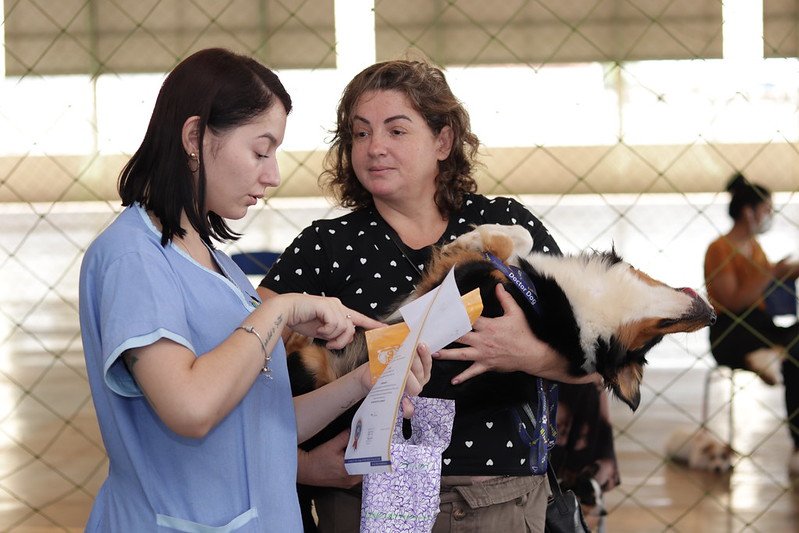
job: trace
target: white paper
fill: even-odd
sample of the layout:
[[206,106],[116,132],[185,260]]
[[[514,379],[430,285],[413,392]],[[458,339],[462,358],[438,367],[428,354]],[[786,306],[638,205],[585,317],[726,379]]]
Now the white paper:
[[454,269],[451,269],[440,285],[436,288],[399,309],[405,322],[411,330],[421,329],[420,341],[427,344],[431,352],[436,352],[471,330],[470,321],[454,278]]
[[440,285],[416,300],[399,309],[409,329],[409,333],[357,411],[352,422],[349,442],[345,454],[345,469],[352,475],[390,471],[390,448],[393,429],[413,355],[419,342],[425,342],[432,352],[439,350],[471,330],[471,325],[456,284],[453,268]]

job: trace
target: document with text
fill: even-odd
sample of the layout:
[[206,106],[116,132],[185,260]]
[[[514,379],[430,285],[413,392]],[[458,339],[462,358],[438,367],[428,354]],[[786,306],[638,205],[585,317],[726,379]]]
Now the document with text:
[[472,324],[482,310],[482,302],[477,289],[461,297],[454,276],[454,269],[450,271],[438,287],[400,308],[404,322],[366,332],[369,349],[370,368],[374,385],[353,418],[348,446],[345,452],[345,468],[351,475],[384,472],[391,469],[390,449],[393,430],[410,366],[418,344],[425,343],[434,352],[441,349],[471,330]]

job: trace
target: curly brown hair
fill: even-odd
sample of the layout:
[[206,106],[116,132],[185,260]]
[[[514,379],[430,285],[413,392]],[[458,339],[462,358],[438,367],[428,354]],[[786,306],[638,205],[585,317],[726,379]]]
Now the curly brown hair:
[[453,94],[441,69],[422,61],[410,60],[393,60],[375,64],[363,70],[350,81],[343,92],[337,111],[337,122],[332,143],[324,159],[324,170],[319,179],[320,186],[334,197],[340,206],[357,209],[371,205],[373,201],[370,193],[363,187],[355,174],[351,159],[353,140],[353,112],[360,98],[364,93],[374,91],[398,91],[406,95],[412,106],[422,115],[434,134],[440,133],[445,126],[449,126],[453,134],[453,145],[448,157],[439,163],[439,172],[436,178],[435,202],[442,214],[447,216],[461,207],[465,194],[477,191],[477,185],[472,173],[479,144],[478,138],[471,132],[468,112]]

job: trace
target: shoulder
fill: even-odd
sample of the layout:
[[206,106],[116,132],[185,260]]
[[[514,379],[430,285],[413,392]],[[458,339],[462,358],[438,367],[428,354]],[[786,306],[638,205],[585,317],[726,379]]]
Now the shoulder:
[[484,223],[515,224],[525,222],[528,220],[538,220],[524,205],[517,200],[509,197],[504,197],[500,196],[492,198],[477,194],[469,194],[464,198],[464,202],[461,210],[464,215]]
[[490,198],[477,194],[473,194],[466,197],[463,208],[464,217],[472,224],[486,224],[518,225],[523,227],[531,234],[534,244],[533,250],[548,253],[560,254],[561,252],[554,239],[541,220],[536,217],[525,205],[513,198],[501,196]]
[[704,259],[705,268],[706,272],[715,271],[721,269],[732,269],[734,264],[731,259],[736,253],[735,248],[726,236],[720,236],[708,245]]
[[378,220],[372,211],[367,209],[352,212],[335,218],[314,220],[309,226],[302,230],[298,237],[317,235],[322,239],[348,238],[350,236],[361,235],[378,226]]
[[708,245],[707,251],[707,255],[722,254],[728,254],[732,252],[733,248],[731,244],[727,238],[723,236],[717,238]]
[[120,257],[131,253],[150,254],[161,254],[160,235],[142,217],[142,211],[133,205],[123,210],[111,224],[97,236],[88,248],[84,257],[84,262],[93,260],[112,261]]

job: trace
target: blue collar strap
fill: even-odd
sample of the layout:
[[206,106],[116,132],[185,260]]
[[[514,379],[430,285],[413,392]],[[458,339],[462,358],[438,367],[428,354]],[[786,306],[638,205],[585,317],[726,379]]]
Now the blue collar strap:
[[505,264],[495,256],[489,252],[484,252],[484,257],[488,260],[509,279],[528,300],[536,313],[541,314],[536,288],[533,283],[523,270],[517,267],[511,266]]

